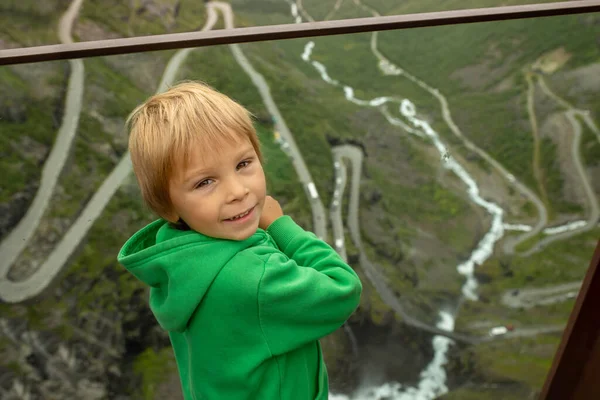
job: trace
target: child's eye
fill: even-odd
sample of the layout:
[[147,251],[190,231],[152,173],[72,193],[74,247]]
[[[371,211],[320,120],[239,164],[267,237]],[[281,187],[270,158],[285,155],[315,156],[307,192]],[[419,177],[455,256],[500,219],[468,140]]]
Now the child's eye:
[[250,165],[251,161],[250,160],[246,160],[241,162],[237,165],[237,168],[238,170],[246,167],[249,165]]
[[201,181],[196,185],[196,188],[199,188],[204,187],[210,184],[214,180],[210,179],[206,179]]

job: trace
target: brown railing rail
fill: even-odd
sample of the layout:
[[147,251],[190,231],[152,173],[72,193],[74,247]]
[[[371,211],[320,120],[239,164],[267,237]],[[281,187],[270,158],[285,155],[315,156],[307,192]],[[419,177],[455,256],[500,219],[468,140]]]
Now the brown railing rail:
[[600,240],[599,240],[588,269],[578,296],[563,335],[562,340],[555,355],[554,360],[541,393],[540,400],[595,400],[600,399],[600,341],[600,316],[598,309],[600,294]]
[[600,12],[600,0],[578,0],[565,2],[471,9],[402,15],[326,21],[252,27],[200,32],[193,32],[135,37],[32,47],[4,50],[0,51],[0,65],[28,63],[54,60],[123,54],[152,51],[260,41],[355,33],[447,25],[553,16],[582,13]]

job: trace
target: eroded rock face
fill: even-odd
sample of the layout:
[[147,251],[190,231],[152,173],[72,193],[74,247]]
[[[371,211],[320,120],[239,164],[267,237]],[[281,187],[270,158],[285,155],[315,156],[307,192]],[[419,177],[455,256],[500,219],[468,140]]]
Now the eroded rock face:
[[[92,283],[69,276],[54,290],[55,298],[40,301],[38,308],[44,310],[49,304],[53,304],[51,313],[43,311],[38,315],[28,315],[25,306],[12,307],[10,316],[3,312],[0,322],[0,334],[8,339],[0,349],[5,365],[18,365],[18,369],[5,368],[0,371],[0,394],[6,398],[30,395],[30,399],[62,398],[101,399],[110,398],[129,399],[135,397],[143,383],[139,364],[135,365],[139,355],[148,349],[169,354],[170,346],[168,335],[159,328],[147,305],[145,290],[137,291],[132,297],[116,302],[117,311],[93,311],[79,307],[77,291],[72,290],[74,285],[81,289],[87,287]],[[432,358],[431,338],[401,323],[390,312],[378,323],[373,322],[368,307],[358,309],[345,326],[320,341],[328,368],[331,390],[338,393],[350,393],[363,384],[375,384],[402,379],[405,384],[413,384],[418,382],[420,372]],[[154,394],[167,392],[178,394],[180,383],[176,370],[164,375]],[[106,280],[112,280],[113,271],[107,270],[101,277]],[[169,399],[180,399],[174,394]]]
[[[387,382],[400,382],[404,385],[411,386],[418,384],[421,372],[429,363],[433,357],[433,350],[431,344],[432,336],[399,322],[392,312],[388,312],[380,322],[380,317],[372,316],[368,307],[358,308],[356,313],[349,319],[345,326],[321,340],[324,355],[328,370],[330,382],[330,391],[334,393],[351,393],[359,388],[379,386]],[[357,348],[352,348],[354,342]]]
[[381,325],[374,325],[370,319],[366,319],[361,325],[357,324],[351,325],[355,333],[360,350],[358,362],[363,383],[368,384],[380,385],[386,382],[401,381],[403,385],[416,385],[419,381],[419,374],[433,358],[433,350],[431,344],[432,336],[398,321],[390,312]]
[[82,321],[81,327],[72,327],[71,338],[61,337],[56,330],[34,329],[22,318],[0,319],[0,331],[11,343],[4,343],[2,350],[5,365],[19,365],[15,370],[7,369],[0,373],[0,392],[3,398],[28,398],[32,399],[71,398],[98,400],[106,398],[110,382],[121,375],[119,366],[121,361],[122,348],[119,344],[121,337],[114,324],[100,321],[106,317],[97,315]]
[[108,283],[119,279],[108,267],[95,282],[72,275],[68,276],[49,294],[35,303],[2,308],[0,320],[0,337],[7,339],[0,343],[0,352],[3,367],[0,371],[0,398],[31,399],[83,399],[90,400],[111,398],[129,399],[140,385],[140,371],[132,367],[132,362],[143,351],[149,348],[164,348],[169,345],[168,336],[159,329],[147,305],[145,292],[122,290],[123,298],[113,291],[116,300],[110,307],[100,302],[82,305],[82,289],[94,287],[96,291],[111,290]]

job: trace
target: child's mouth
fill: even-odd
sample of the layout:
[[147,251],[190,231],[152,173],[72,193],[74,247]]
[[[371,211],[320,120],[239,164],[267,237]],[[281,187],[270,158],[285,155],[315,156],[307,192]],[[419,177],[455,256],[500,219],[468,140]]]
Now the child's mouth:
[[242,213],[230,218],[224,220],[224,221],[229,222],[243,222],[248,220],[252,215],[255,208],[256,207],[252,207],[252,208]]

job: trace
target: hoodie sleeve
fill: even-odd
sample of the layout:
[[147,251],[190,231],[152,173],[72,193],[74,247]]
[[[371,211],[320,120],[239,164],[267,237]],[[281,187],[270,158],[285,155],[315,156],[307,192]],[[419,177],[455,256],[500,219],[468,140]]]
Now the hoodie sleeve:
[[272,253],[265,262],[264,269],[259,285],[259,316],[264,335],[273,355],[279,355],[326,336],[339,328],[354,311],[359,304],[362,286],[358,277],[351,267],[347,265],[329,245],[312,234],[303,230],[288,215],[278,219],[267,229],[283,253]]

